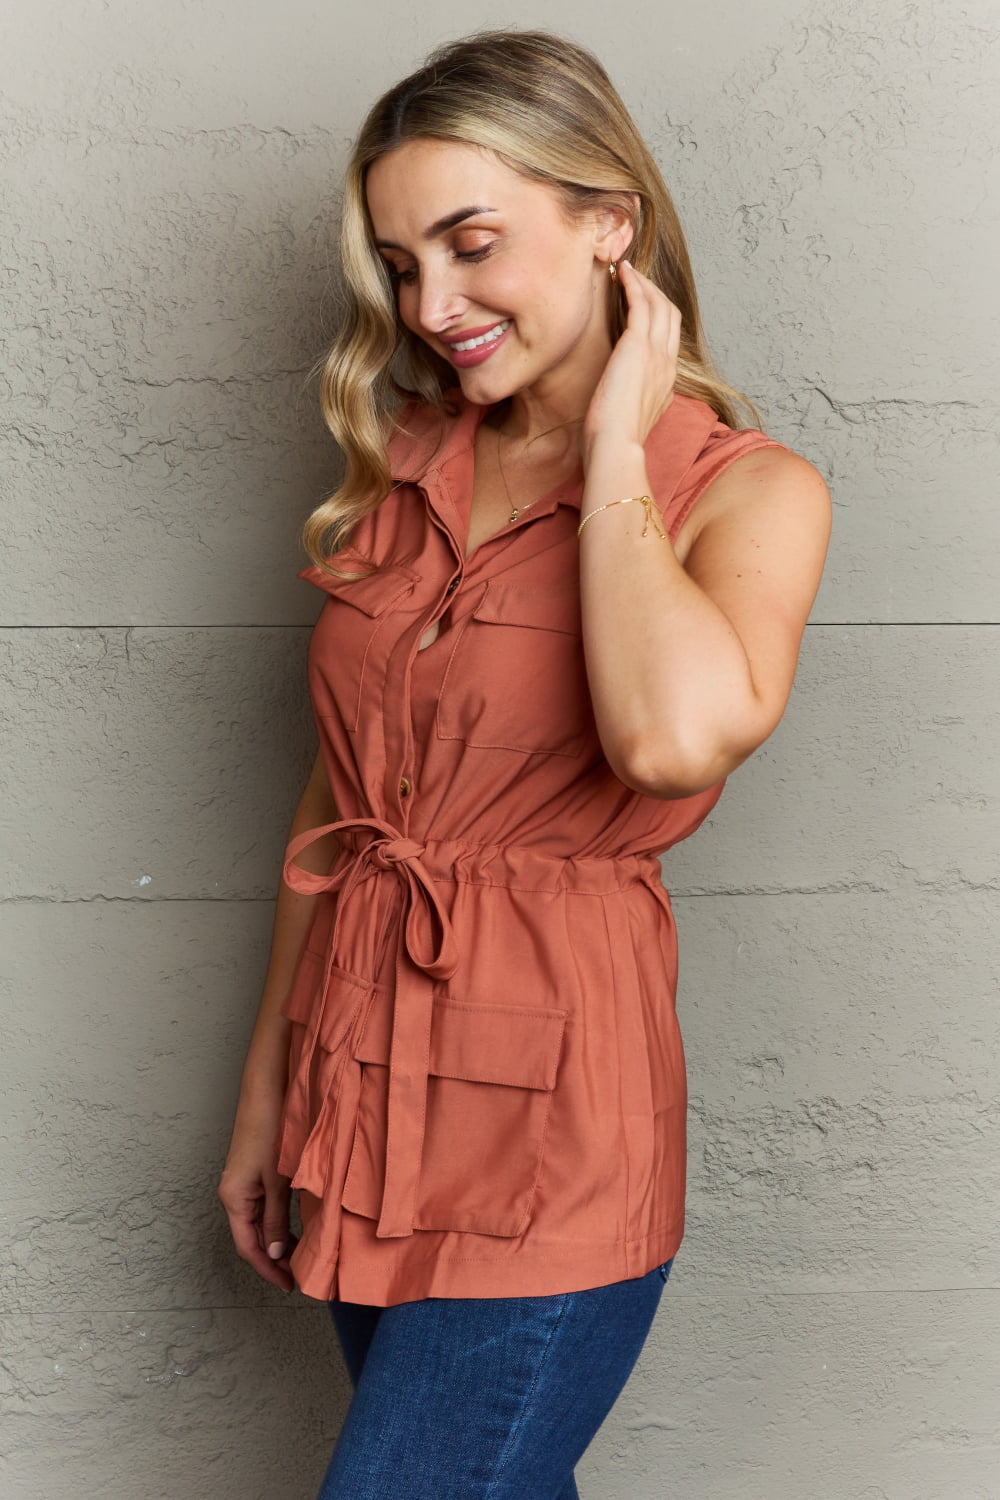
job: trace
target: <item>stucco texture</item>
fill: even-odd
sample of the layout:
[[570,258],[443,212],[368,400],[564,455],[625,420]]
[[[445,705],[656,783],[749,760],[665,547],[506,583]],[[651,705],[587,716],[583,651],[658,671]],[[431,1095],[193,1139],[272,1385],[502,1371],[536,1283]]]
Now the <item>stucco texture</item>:
[[0,558],[0,986],[3,998],[1,1491],[6,1500],[312,1499],[347,1406],[349,1383],[323,1308],[265,1287],[232,1255],[214,1192],[264,967],[283,839],[314,748],[305,689],[305,643],[320,600],[296,578],[300,521],[338,473],[307,374],[330,334],[330,268],[344,155],[368,102],[440,41],[486,25],[548,25],[597,50],[646,134],[682,211],[715,359],[761,405],[769,432],[808,456],[829,480],[836,513],[830,555],[787,714],[692,841],[663,858],[681,933],[680,1007],[691,1089],[687,1234],[639,1366],[580,1467],[581,1494],[599,1500],[1000,1500],[1000,1168],[998,1164],[998,506],[998,53],[1000,18],[993,0],[944,7],[933,0],[719,0],[711,7],[656,3],[348,6],[13,0],[0,53],[0,297],[4,534]]

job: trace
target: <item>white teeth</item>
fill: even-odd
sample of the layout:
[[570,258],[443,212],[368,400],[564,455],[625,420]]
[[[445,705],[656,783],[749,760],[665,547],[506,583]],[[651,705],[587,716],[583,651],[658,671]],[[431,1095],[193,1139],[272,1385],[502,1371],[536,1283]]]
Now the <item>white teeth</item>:
[[452,345],[452,349],[456,351],[467,351],[496,340],[505,332],[511,321],[508,319],[482,336]]

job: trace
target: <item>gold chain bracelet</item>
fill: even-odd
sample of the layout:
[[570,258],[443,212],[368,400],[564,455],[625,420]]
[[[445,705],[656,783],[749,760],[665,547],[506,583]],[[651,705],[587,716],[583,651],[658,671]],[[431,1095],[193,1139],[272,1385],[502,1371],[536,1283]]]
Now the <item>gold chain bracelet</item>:
[[584,525],[596,514],[613,506],[635,501],[644,505],[645,517],[641,536],[645,536],[651,519],[653,519],[653,526],[662,540],[669,540],[667,534],[662,531],[653,516],[653,507],[654,503],[650,495],[642,495],[609,502],[604,505],[597,507],[585,517],[578,527],[577,536],[581,533]]

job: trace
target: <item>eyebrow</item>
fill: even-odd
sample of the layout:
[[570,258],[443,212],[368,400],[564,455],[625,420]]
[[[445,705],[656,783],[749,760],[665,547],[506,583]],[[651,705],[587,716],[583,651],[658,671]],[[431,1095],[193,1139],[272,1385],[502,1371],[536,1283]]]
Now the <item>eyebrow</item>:
[[[493,208],[485,206],[468,206],[457,210],[437,220],[423,232],[422,237],[425,241],[433,240],[467,219],[477,215],[497,212]],[[379,239],[376,243],[377,248],[400,250],[406,248],[393,242]]]

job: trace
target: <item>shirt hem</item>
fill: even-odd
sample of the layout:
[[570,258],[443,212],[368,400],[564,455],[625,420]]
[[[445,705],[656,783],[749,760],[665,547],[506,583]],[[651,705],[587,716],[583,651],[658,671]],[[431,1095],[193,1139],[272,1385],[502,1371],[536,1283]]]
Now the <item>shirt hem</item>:
[[675,1256],[683,1238],[684,1224],[674,1221],[633,1240],[567,1246],[562,1250],[505,1258],[444,1256],[432,1249],[425,1263],[414,1255],[394,1265],[367,1259],[354,1248],[347,1266],[342,1261],[332,1268],[319,1254],[311,1254],[307,1244],[300,1244],[293,1257],[292,1268],[300,1293],[319,1302],[335,1300],[382,1307],[425,1298],[486,1298],[558,1295],[597,1287],[642,1276]]

